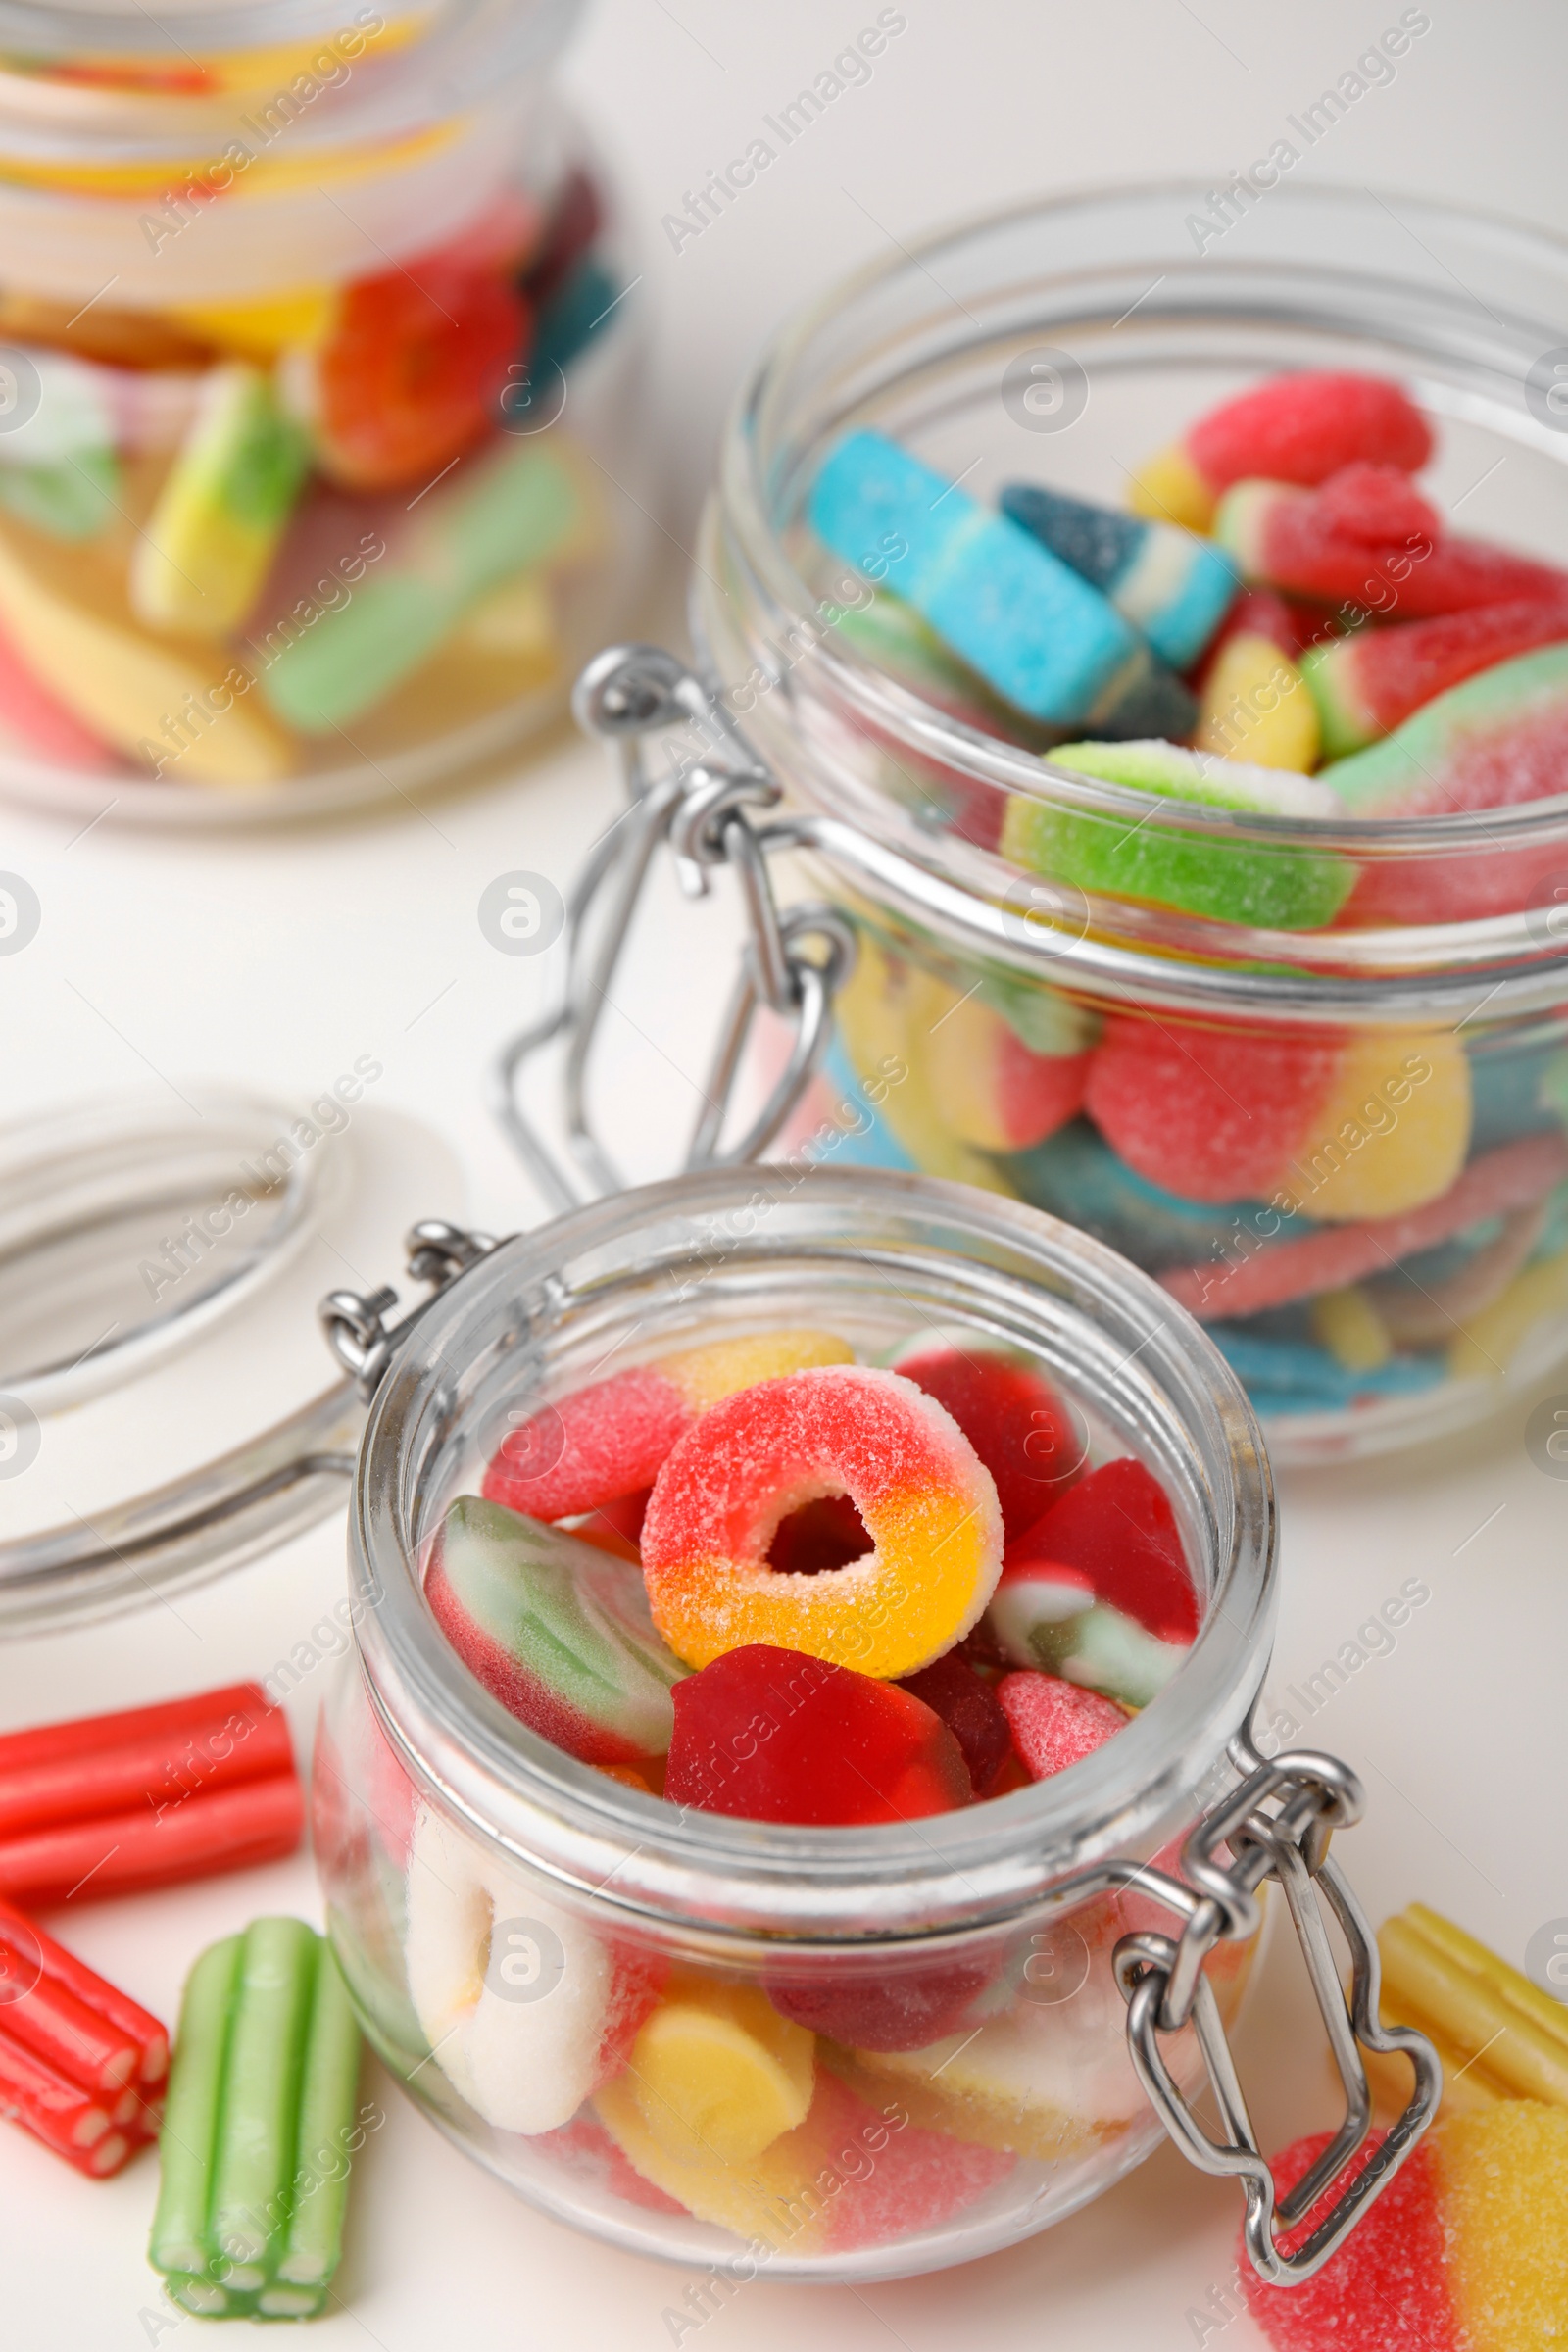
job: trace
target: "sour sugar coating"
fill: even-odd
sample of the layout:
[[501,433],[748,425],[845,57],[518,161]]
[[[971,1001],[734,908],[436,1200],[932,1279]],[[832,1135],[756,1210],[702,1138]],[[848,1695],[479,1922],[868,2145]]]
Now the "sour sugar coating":
[[1109,1144],[1137,1173],[1191,1200],[1218,1203],[1269,1193],[1307,1133],[1315,1109],[1330,1097],[1345,1049],[1340,1033],[1207,1028],[1164,1016],[1117,1015],[1107,1020],[1086,1088],[1086,1109]]
[[1383,741],[1326,768],[1322,780],[1356,816],[1435,815],[1517,805],[1559,794],[1568,748],[1568,643],[1558,643],[1495,664],[1425,705]]
[[706,2155],[731,2165],[746,2165],[805,2120],[811,2103],[815,2073],[813,2034],[779,2014],[758,1986],[684,1974],[671,1976],[633,2042],[627,2062],[632,2097],[654,2141],[678,2160],[699,2161]]
[[664,1793],[669,1802],[754,1820],[847,1826],[905,1820],[967,1805],[972,1793],[969,1766],[954,1734],[933,1709],[897,1685],[805,1654],[764,1643],[732,1649],[678,1685]]
[[1004,1570],[987,1616],[1006,1655],[1017,1665],[1039,1669],[1132,1706],[1148,1705],[1182,1663],[1188,1644],[1161,1641],[1132,1615],[1095,1597],[1093,1583],[1083,1572],[1061,1567],[1045,1558],[1022,1557]]
[[926,1074],[955,1135],[984,1151],[1011,1152],[1030,1148],[1074,1116],[1081,1106],[1089,1057],[1083,1052],[1050,1054],[1032,1051],[1002,1014],[973,995],[938,1018],[928,1032],[925,1056]]
[[937,1714],[953,1734],[964,1755],[976,1799],[989,1796],[1010,1753],[1010,1735],[991,1683],[955,1649],[899,1685]]
[[[1531,2099],[1568,2111],[1568,2007],[1503,1961],[1479,1940],[1419,1902],[1384,1924],[1377,1935],[1382,1966],[1382,2014],[1385,2024],[1413,2026],[1433,2039],[1444,2067],[1444,2115],[1489,2109],[1504,2099]],[[1370,2078],[1395,2114],[1408,2096],[1409,2069],[1400,2060],[1373,2055]]]
[[[1215,829],[1162,825],[1157,811],[1131,815],[1093,813],[1015,794],[1008,799],[1002,834],[1002,855],[1016,864],[1091,892],[1151,901],[1227,921],[1293,930],[1321,928],[1333,920],[1353,887],[1356,867],[1343,856]],[[1322,821],[1344,816],[1343,803],[1315,779],[1157,740],[1120,743],[1085,742],[1058,747],[1048,755],[1052,766],[1176,802],[1245,814]]]
[[659,1359],[570,1394],[521,1422],[505,1440],[484,1475],[484,1497],[538,1519],[555,1520],[588,1512],[652,1487],[662,1463],[699,1415],[732,1392],[803,1367],[853,1362],[853,1349],[831,1333],[788,1330],[724,1340]]
[[1055,1573],[1074,1572],[1090,1580],[1096,1599],[1118,1609],[1164,1642],[1189,1643],[1196,1638],[1200,1620],[1199,1601],[1170,1501],[1150,1471],[1132,1456],[1103,1464],[1076,1483],[1007,1553],[1008,1573],[1019,1574],[1027,1563],[1044,1562]]
[[452,1504],[433,1551],[423,1587],[432,1614],[465,1663],[502,1704],[543,1738],[586,1763],[634,1764],[667,1750],[673,1720],[669,1689],[686,1671],[654,1631],[640,1571],[634,1564],[493,1503],[466,1495]]
[[1568,642],[1568,592],[1558,601],[1514,600],[1426,620],[1403,621],[1311,648],[1302,659],[1302,670],[1321,720],[1323,748],[1329,760],[1339,760],[1392,734],[1418,710],[1473,676],[1539,648]]
[[0,1904],[0,2094],[8,2117],[89,2178],[108,2178],[156,2133],[169,2059],[168,2035],[160,2022],[9,1905]]
[[241,361],[209,370],[197,415],[172,466],[131,560],[128,594],[137,617],[151,626],[220,636],[242,626],[251,611],[308,471],[308,449],[300,426],[280,412],[270,376]]
[[1442,536],[1441,518],[1403,474],[1383,466],[1355,466],[1311,492],[1271,480],[1242,481],[1226,493],[1214,521],[1215,533],[1248,578],[1292,593],[1409,620],[1515,600],[1552,601],[1568,592],[1568,574],[1486,542]]
[[1233,561],[1209,540],[1163,522],[1141,519],[1030,483],[1004,486],[999,501],[1002,511],[1108,598],[1122,616],[1141,632],[1160,659],[1174,670],[1186,670],[1196,662],[1216,630],[1240,583]]
[[1183,734],[1192,721],[1192,697],[1103,596],[1005,515],[998,515],[885,436],[862,429],[844,438],[828,453],[809,495],[807,519],[828,549],[901,597],[1003,698],[1034,719],[1061,726],[1105,721],[1105,732]]
[[1320,748],[1319,709],[1299,670],[1269,635],[1242,632],[1229,639],[1206,671],[1194,749],[1266,768],[1307,773],[1316,765]]
[[997,1694],[1010,1727],[1015,1746],[1033,1781],[1051,1778],[1089,1756],[1127,1726],[1127,1712],[1105,1697],[1054,1676],[1026,1670],[1004,1676]]
[[[1248,2308],[1275,2352],[1551,2352],[1563,2342],[1564,2280],[1568,2278],[1568,2110],[1520,2099],[1479,2113],[1441,2118],[1363,2215],[1344,2245],[1315,2277],[1294,2289],[1272,2288],[1257,2277],[1244,2251],[1236,2269]],[[1300,2141],[1273,2161],[1283,2189],[1298,2180],[1327,2145],[1327,2134]],[[1292,2236],[1292,2243],[1323,2216],[1319,2205]],[[1381,2132],[1368,2142],[1367,2157],[1383,2142]]]
[[911,1962],[893,1958],[884,1947],[867,1965],[852,1970],[837,1953],[826,1968],[813,1974],[803,1964],[771,1970],[767,1980],[768,1996],[781,2013],[816,2033],[871,2052],[900,2052],[923,2048],[943,2035],[961,2032],[1000,1972],[996,1956],[987,1954]]
[[[978,1619],[1001,1572],[1003,1522],[995,1482],[946,1407],[894,1372],[853,1365],[830,1365],[760,1382],[713,1405],[682,1437],[659,1473],[642,1530],[643,1566],[654,1622],[676,1655],[699,1667],[741,1645],[762,1642],[830,1659],[890,1680],[915,1672],[950,1648]],[[872,1541],[872,1550],[844,1567],[816,1576],[780,1575],[768,1565],[769,1544],[781,1518],[816,1496],[847,1493]]]
[[532,2135],[549,2132],[568,2122],[594,2090],[617,2072],[656,1997],[663,1971],[656,1961],[594,1935],[576,1913],[429,1808],[421,1808],[415,1827],[408,1871],[406,1962],[411,1997],[437,2067],[464,2101],[499,2130]]
[[1220,493],[1244,477],[1262,476],[1297,485],[1315,486],[1348,465],[1365,461],[1414,472],[1426,464],[1433,446],[1427,422],[1399,386],[1384,378],[1347,372],[1315,371],[1273,377],[1205,413],[1179,440],[1148,462],[1134,477],[1129,502],[1136,513],[1197,530],[1207,530]]
[[202,2317],[309,2318],[324,2308],[339,2257],[351,2159],[366,2135],[355,2106],[361,2048],[359,2032],[335,1959],[323,1940],[297,1919],[268,1917],[206,1950],[186,1980],[160,2148],[162,2178],[149,2253],[172,2302]]
[[958,1348],[921,1344],[898,1360],[897,1371],[944,1406],[967,1438],[994,1480],[1008,1543],[1025,1531],[1083,1469],[1085,1447],[1070,1409],[1058,1391],[1024,1357],[982,1347]]
[[939,2227],[975,2203],[1011,2170],[1011,2157],[920,2129],[894,2100],[869,2105],[833,2076],[819,2070],[807,2118],[749,2163],[730,2164],[707,2148],[683,2157],[664,2147],[647,2126],[629,2071],[597,2094],[597,2113],[637,2173],[697,2217],[786,2256],[840,2253],[886,2243]]

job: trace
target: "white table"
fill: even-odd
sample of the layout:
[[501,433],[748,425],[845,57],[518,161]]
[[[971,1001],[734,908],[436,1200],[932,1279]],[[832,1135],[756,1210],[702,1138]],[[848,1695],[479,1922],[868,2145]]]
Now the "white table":
[[[911,1],[869,85],[850,90],[719,221],[673,252],[660,220],[877,15],[812,0],[766,13],[702,0],[602,0],[572,70],[586,109],[622,167],[661,325],[652,400],[671,454],[662,625],[667,626],[720,415],[744,359],[785,309],[831,274],[938,218],[1036,188],[1247,163],[1398,14],[1336,1],[1286,17],[1233,0],[1126,0],[1113,11]],[[365,1053],[385,1063],[362,1136],[400,1176],[356,1230],[370,1283],[391,1271],[390,1235],[411,1214],[464,1214],[504,1230],[539,1214],[479,1102],[481,1062],[533,1004],[540,968],[495,955],[476,929],[475,901],[494,874],[522,865],[565,881],[611,805],[595,756],[563,738],[511,786],[381,819],[239,841],[66,828],[38,815],[0,811],[0,863],[27,874],[45,907],[38,939],[0,968],[6,1115],[87,1091],[215,1075],[284,1093],[315,1093]],[[1520,1406],[1491,1429],[1413,1458],[1285,1480],[1285,1601],[1273,1688],[1312,1674],[1408,1576],[1432,1588],[1391,1655],[1372,1658],[1310,1723],[1310,1737],[1365,1770],[1371,1813],[1342,1852],[1375,1918],[1423,1896],[1518,1960],[1537,1927],[1568,1912],[1562,1841],[1548,1831],[1568,1763],[1559,1662],[1568,1644],[1568,1588],[1559,1572],[1565,1493],[1525,1457]],[[459,2157],[377,2077],[387,2119],[361,2161],[337,2311],[312,2340],[404,2352],[464,2340],[510,2347],[664,2345],[682,2276],[592,2245],[523,2208]],[[949,2277],[850,2292],[750,2285],[702,2334],[723,2352],[760,2352],[824,2336],[841,2352],[978,2342],[1077,2352],[1157,2352],[1199,2340],[1191,2315],[1230,2274],[1237,2201],[1167,2152],[1086,2215],[1034,2242]],[[1442,9],[1390,86],[1370,90],[1301,171],[1454,196],[1562,226],[1568,220],[1568,164],[1558,121],[1568,26],[1522,0],[1475,14]],[[0,1651],[0,1723],[23,1723],[267,1672],[341,1590],[341,1529],[334,1521],[236,1578],[111,1626]],[[30,2352],[164,2343],[176,2330],[143,2260],[154,2167],[89,2186],[13,2132],[0,2134],[7,2344]],[[651,923],[623,997],[651,1048],[621,1019],[612,1042],[624,1136],[643,1139],[642,1174],[689,1120],[694,1040],[734,935],[726,910]],[[73,1914],[72,1942],[167,2018],[195,1950],[264,1909],[319,1911],[307,1860]],[[1327,2120],[1307,1994],[1278,1942],[1241,2040],[1266,2142]],[[274,1327],[268,1380],[316,1382],[325,1371],[301,1308],[293,1339]],[[390,1150],[386,1117],[402,1111],[434,1126],[446,1145]],[[329,1247],[297,1269],[306,1297],[351,1279]],[[291,1702],[303,1741],[318,1696],[309,1678]],[[1226,2351],[1257,2340],[1243,2319],[1225,2330]]]

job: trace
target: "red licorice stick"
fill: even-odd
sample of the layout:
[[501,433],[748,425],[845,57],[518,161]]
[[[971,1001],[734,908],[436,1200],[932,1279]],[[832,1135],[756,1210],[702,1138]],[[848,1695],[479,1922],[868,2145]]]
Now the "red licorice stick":
[[246,1867],[293,1852],[304,1827],[303,1795],[293,1769],[208,1794],[193,1794],[156,1813],[150,1806],[0,1840],[0,1893],[37,1905],[104,1896],[174,1884],[198,1876]]
[[115,2129],[108,2104],[82,2088],[25,2045],[0,2022],[0,2113],[19,2124],[81,2172],[100,2179],[116,2171],[148,2135]]
[[[134,2087],[138,2094],[157,2094],[169,2073],[169,2036],[162,2023],[10,1905],[0,1902],[0,2024],[91,2089]],[[132,2055],[128,2071],[109,2062],[99,2077],[91,2078],[69,2055],[73,2034],[84,2049],[89,2039],[81,2018],[93,2020],[102,2034]]]
[[294,1770],[286,1720],[255,1683],[230,1686],[153,1706],[27,1729],[0,1738],[0,1842],[57,1823],[87,1822],[129,1808],[167,1809],[191,1796]]

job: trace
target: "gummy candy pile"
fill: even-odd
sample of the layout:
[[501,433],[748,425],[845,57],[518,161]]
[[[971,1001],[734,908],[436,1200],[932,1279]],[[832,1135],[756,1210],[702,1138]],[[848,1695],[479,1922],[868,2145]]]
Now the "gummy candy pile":
[[[729,1338],[656,1359],[562,1397],[511,1431],[474,1494],[455,1499],[428,1550],[424,1591],[434,1617],[470,1670],[514,1716],[574,1757],[668,1804],[760,1822],[849,1827],[914,1821],[999,1796],[1068,1770],[1115,1736],[1176,1671],[1199,1631],[1200,1601],[1165,1492],[1135,1458],[1091,1463],[1062,1396],[1023,1357],[925,1335],[886,1364],[864,1364],[837,1335],[801,1328]],[[820,2254],[934,2226],[984,2196],[1022,2155],[1048,2160],[1090,2148],[1140,2112],[1107,1954],[1128,1919],[1120,1898],[1073,1915],[1087,1984],[1061,2008],[1018,1994],[1033,1948],[928,1959],[780,1958],[760,1984],[690,1972],[594,1934],[574,1913],[519,1884],[445,1816],[420,1801],[409,1835],[406,1967],[415,2009],[437,2065],[472,2109],[633,2197]],[[562,1958],[550,2000],[511,2001],[483,1957],[500,1923],[519,1918]],[[783,2226],[791,2198],[871,2132],[845,2194]]]
[[[1559,795],[1568,779],[1568,571],[1452,532],[1414,477],[1433,453],[1429,424],[1398,386],[1370,376],[1304,373],[1266,381],[1204,416],[1134,479],[1131,514],[1102,509],[1039,482],[1007,482],[990,507],[875,430],[856,430],[830,448],[806,502],[817,541],[877,585],[837,626],[863,655],[966,724],[1142,800],[1142,816],[991,788],[899,756],[900,789],[916,812],[1062,890],[1283,933],[1445,921],[1527,907],[1556,888],[1564,853],[1549,845],[1357,861],[1335,821],[1485,812]],[[853,1102],[875,1140],[843,1155],[924,1169],[1010,1193],[1087,1229],[1141,1265],[1205,1323],[1267,1414],[1334,1413],[1494,1378],[1568,1302],[1568,1056],[1554,1023],[1278,1024],[1220,1009],[1201,1019],[1121,1004],[1109,1010],[1048,980],[968,960],[860,907],[861,962],[840,1002],[842,1043],[805,1126]],[[1226,812],[1245,826],[1234,836],[1160,822],[1183,806]],[[1249,814],[1286,830],[1245,831]]]
[[271,297],[140,310],[58,302],[0,283],[0,330],[16,384],[0,452],[0,754],[56,767],[250,789],[410,750],[545,694],[564,678],[562,613],[578,578],[606,554],[608,519],[599,474],[576,442],[558,426],[567,368],[623,316],[605,257],[602,200],[593,179],[576,171],[548,203],[507,186],[448,242],[345,283],[297,286]]

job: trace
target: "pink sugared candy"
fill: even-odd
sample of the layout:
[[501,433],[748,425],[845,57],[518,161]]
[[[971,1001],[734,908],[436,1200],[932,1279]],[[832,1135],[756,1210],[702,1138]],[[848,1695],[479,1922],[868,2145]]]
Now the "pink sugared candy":
[[956,1649],[903,1681],[899,1687],[912,1694],[941,1718],[955,1737],[966,1759],[976,1799],[989,1794],[1010,1753],[1010,1734],[992,1686]]
[[1333,1035],[1211,1028],[1164,1017],[1119,1015],[1108,1020],[1091,1068],[1085,1106],[1105,1139],[1138,1174],[1194,1201],[1227,1202],[1272,1192],[1332,1090],[1341,1062],[1341,1043]]
[[1009,1725],[1016,1748],[1033,1780],[1050,1779],[1089,1756],[1127,1725],[1127,1714],[1108,1698],[1054,1676],[1024,1670],[1004,1677],[996,1692]]
[[1022,1533],[1080,1472],[1084,1448],[1064,1400],[1045,1378],[1021,1359],[989,1350],[940,1347],[923,1348],[898,1361],[898,1372],[943,1404],[967,1438],[995,1482],[1007,1541]]
[[932,1709],[895,1685],[791,1650],[757,1643],[729,1651],[677,1685],[664,1795],[671,1802],[754,1820],[845,1827],[901,1821],[953,1809],[971,1800],[970,1770],[955,1736]]
[[1199,1602],[1170,1502],[1156,1480],[1141,1462],[1127,1456],[1100,1466],[1072,1488],[1008,1552],[1008,1570],[1033,1560],[1083,1573],[1093,1586],[1096,1598],[1123,1612],[1164,1642],[1191,1643],[1199,1631]]
[[1218,495],[1242,478],[1260,477],[1310,488],[1351,464],[1370,463],[1414,472],[1431,455],[1432,436],[1423,416],[1399,386],[1384,378],[1340,371],[1314,371],[1275,376],[1215,407],[1190,426],[1182,439],[1148,462],[1134,478],[1131,502],[1137,512],[1201,531],[1208,528]]

